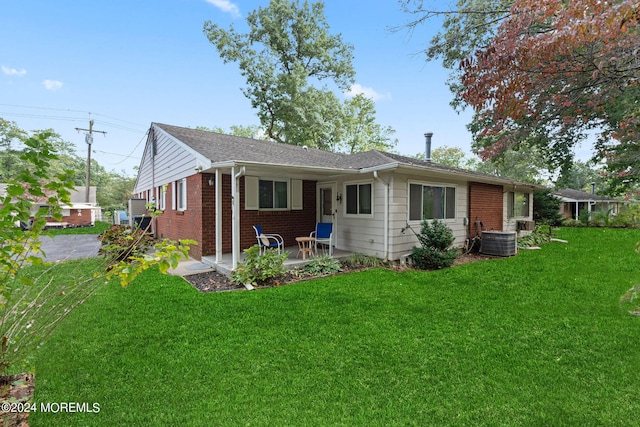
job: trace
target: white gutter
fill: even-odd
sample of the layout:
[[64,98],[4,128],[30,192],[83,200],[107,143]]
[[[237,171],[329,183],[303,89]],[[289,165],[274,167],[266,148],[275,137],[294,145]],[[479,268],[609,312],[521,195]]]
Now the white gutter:
[[249,161],[243,161],[232,160],[226,161],[212,163],[209,168],[232,168],[235,166],[249,166],[270,167],[274,167],[280,169],[290,169],[298,171],[303,170],[306,172],[310,171],[325,172],[329,172],[333,174],[357,174],[361,172],[361,170],[355,169],[349,169],[326,167],[300,165],[284,164],[268,163]]
[[245,167],[241,167],[239,173],[235,173],[236,166],[231,166],[232,183],[232,237],[232,270],[236,270],[238,262],[240,249],[240,226],[239,221],[240,217],[239,212],[239,203],[240,199],[238,191],[238,179],[245,174]]
[[378,170],[374,170],[373,173],[374,178],[379,181],[384,185],[385,192],[384,215],[384,226],[383,224],[384,232],[384,259],[388,261],[389,251],[389,187],[389,183],[385,181],[378,176]]

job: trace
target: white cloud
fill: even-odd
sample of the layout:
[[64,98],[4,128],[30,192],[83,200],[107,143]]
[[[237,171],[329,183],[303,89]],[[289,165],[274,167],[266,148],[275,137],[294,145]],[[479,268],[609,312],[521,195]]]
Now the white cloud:
[[363,86],[357,83],[350,87],[350,89],[344,94],[349,98],[353,97],[359,94],[363,94],[364,96],[373,100],[374,101],[382,100],[383,99],[390,98],[390,94],[381,94],[376,91],[372,88]]
[[63,86],[63,82],[62,82],[55,80],[45,80],[44,79],[43,84],[46,89],[51,91],[55,91],[59,89]]
[[28,72],[24,69],[19,70],[14,68],[10,68],[3,65],[1,68],[2,68],[2,72],[6,75],[22,77],[23,76]]
[[238,6],[234,3],[228,0],[206,0],[207,3],[209,3],[223,11],[223,12],[231,14],[235,18],[241,17],[240,11]]

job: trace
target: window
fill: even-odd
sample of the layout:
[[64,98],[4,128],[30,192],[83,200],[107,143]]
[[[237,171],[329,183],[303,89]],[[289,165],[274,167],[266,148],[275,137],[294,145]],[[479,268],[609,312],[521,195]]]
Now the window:
[[263,180],[259,180],[259,209],[288,209],[288,181]]
[[455,219],[455,195],[456,191],[455,187],[434,186],[419,184],[410,184],[409,189],[409,220],[413,221],[417,221],[435,219]]
[[370,182],[365,184],[354,184],[346,185],[346,214],[353,215],[368,215],[372,214],[372,185]]
[[156,204],[157,209],[164,211],[166,207],[165,205],[166,195],[166,185],[161,185],[163,186],[159,186],[157,191],[158,197]]
[[173,183],[173,195],[172,200],[173,208],[179,211],[183,211],[187,209],[187,184],[186,179],[181,179]]
[[529,217],[529,193],[515,192],[509,192],[508,197],[507,204],[508,216],[509,218],[520,217]]

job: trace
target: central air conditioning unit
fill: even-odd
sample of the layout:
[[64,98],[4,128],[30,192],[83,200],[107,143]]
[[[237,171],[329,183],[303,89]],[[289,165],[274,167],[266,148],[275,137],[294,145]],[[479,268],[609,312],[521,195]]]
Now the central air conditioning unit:
[[517,254],[517,232],[489,231],[482,231],[480,253],[488,255],[501,256],[512,256]]

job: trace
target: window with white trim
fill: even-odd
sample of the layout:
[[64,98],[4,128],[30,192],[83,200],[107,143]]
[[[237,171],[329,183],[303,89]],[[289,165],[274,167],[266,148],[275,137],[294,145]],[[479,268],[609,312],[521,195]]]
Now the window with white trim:
[[185,211],[187,208],[187,183],[186,179],[181,179],[173,183],[173,195],[172,202],[173,208],[179,211]]
[[373,203],[372,198],[372,193],[373,187],[372,183],[362,183],[360,184],[349,184],[345,185],[345,213],[348,215],[371,215]]
[[289,184],[288,180],[268,180],[260,179],[258,184],[259,198],[259,209],[288,209],[289,191]]
[[166,185],[160,185],[162,186],[158,186],[157,190],[158,198],[156,204],[157,209],[163,211],[165,210],[166,206]]
[[423,184],[411,183],[409,186],[409,221],[417,221],[437,219],[454,219],[456,208],[456,187],[438,186]]
[[509,192],[507,200],[507,212],[509,218],[528,217],[529,215],[530,198],[529,193],[517,192]]

